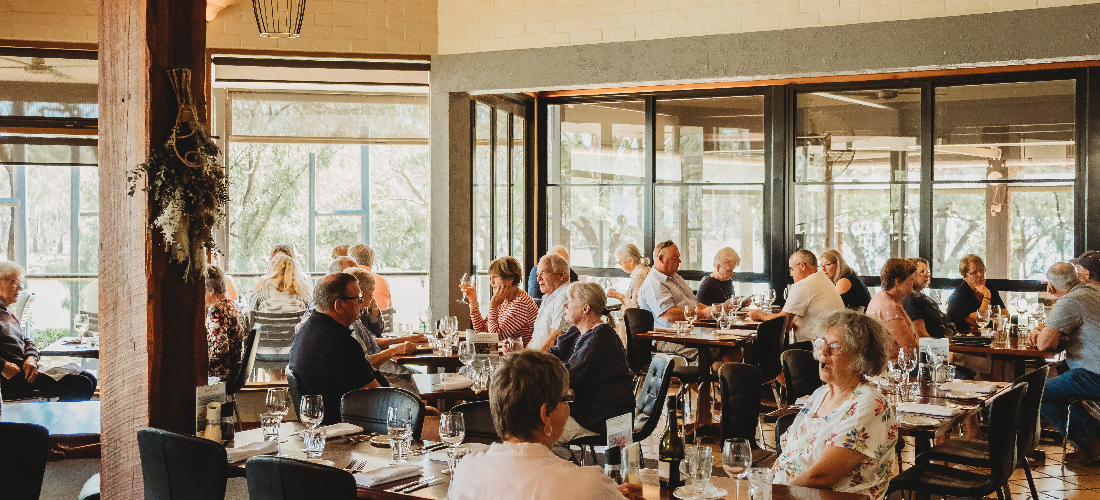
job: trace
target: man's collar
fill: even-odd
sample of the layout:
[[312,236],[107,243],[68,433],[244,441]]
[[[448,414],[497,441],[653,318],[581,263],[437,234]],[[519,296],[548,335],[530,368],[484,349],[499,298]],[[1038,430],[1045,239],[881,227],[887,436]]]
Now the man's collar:
[[662,281],[664,281],[670,278],[671,275],[667,275],[658,270],[658,269],[654,267],[650,270]]

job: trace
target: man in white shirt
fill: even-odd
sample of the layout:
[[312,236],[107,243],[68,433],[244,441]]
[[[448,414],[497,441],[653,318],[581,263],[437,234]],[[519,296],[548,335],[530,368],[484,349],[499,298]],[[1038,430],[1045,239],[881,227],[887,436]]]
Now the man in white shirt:
[[757,321],[764,321],[781,316],[789,317],[794,328],[794,343],[800,343],[791,347],[812,350],[810,344],[812,333],[809,329],[815,319],[826,313],[836,310],[844,309],[844,303],[832,282],[823,272],[819,272],[816,256],[809,250],[802,249],[795,252],[789,259],[789,270],[794,282],[790,289],[783,310],[774,314],[768,314],[758,310],[750,311],[750,318]]
[[[638,293],[638,307],[650,311],[654,317],[654,325],[660,327],[670,327],[677,321],[685,320],[684,311],[688,308],[696,309],[698,318],[710,317],[710,308],[698,303],[690,287],[682,277],[677,274],[681,263],[679,250],[671,240],[656,244],[654,251],[654,261],[652,269],[640,287]],[[657,349],[663,352],[676,353],[693,360],[698,354],[696,349],[673,343],[663,342],[656,342]]]
[[535,271],[538,285],[543,297],[534,325],[532,339],[527,348],[548,351],[556,344],[557,337],[569,329],[572,325],[565,317],[565,305],[569,280],[569,266],[567,261],[558,254],[551,253],[542,257],[539,261]]

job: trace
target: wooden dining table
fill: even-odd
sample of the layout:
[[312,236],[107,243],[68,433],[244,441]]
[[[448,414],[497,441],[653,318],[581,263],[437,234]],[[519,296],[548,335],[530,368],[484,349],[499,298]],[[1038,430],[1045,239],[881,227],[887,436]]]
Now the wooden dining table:
[[903,413],[898,416],[898,427],[900,436],[913,436],[917,455],[931,448],[934,442],[947,435],[954,427],[982,410],[995,397],[1011,388],[1012,384],[1007,382],[1000,383],[997,389],[988,393],[978,393],[972,398],[963,398],[947,397],[945,393],[927,382],[921,382],[921,395],[914,402],[924,404],[929,404],[953,408],[955,412],[950,416],[940,416],[926,415],[937,422],[932,425],[913,425],[904,422],[905,418],[914,414]]
[[990,355],[993,363],[991,370],[991,375],[1001,381],[1011,381],[1023,376],[1027,371],[1027,361],[1032,360],[1038,360],[1039,364],[1048,358],[1053,358],[1057,354],[1052,351],[1041,351],[1034,347],[1027,347],[1018,339],[1010,339],[1006,346],[994,348],[989,346],[969,345],[952,343],[949,348],[951,352],[975,355]]
[[[422,475],[369,487],[357,487],[358,498],[386,500],[427,499],[442,500],[447,497],[451,477],[440,472],[446,468],[446,464],[429,460],[429,455],[410,456],[409,462],[424,468]],[[388,465],[391,457],[390,449],[375,446],[365,442],[355,442],[343,436],[327,440],[322,458],[333,461],[336,467],[346,467],[353,459],[358,463],[367,463],[362,470],[371,470]],[[802,487],[774,485],[772,493],[773,500],[866,500],[868,496]],[[280,456],[304,460],[303,443],[297,432],[305,427],[296,421],[281,424],[280,433]],[[661,488],[657,481],[657,470],[645,468],[642,472],[643,496],[648,500],[664,500],[674,498],[672,490]],[[748,499],[748,481],[739,481],[726,477],[712,476],[711,483],[727,491],[726,499]],[[409,493],[396,493],[385,490],[401,485],[416,482],[427,475],[444,479],[441,483]],[[262,431],[259,429],[236,433],[234,447],[262,440]],[[233,475],[240,475],[246,469],[246,461],[230,464]],[[434,443],[429,440],[412,445],[415,450]]]
[[45,348],[39,350],[40,356],[62,356],[88,358],[99,358],[99,345],[93,346],[87,343],[75,343],[73,337],[62,337],[50,344]]

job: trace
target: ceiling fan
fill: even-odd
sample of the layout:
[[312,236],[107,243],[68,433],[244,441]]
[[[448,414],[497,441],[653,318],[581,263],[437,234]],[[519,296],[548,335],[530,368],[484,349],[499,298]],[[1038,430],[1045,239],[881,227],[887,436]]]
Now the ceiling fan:
[[28,62],[20,59],[8,57],[0,57],[3,60],[18,64],[20,66],[0,66],[0,69],[11,68],[21,68],[28,73],[38,75],[50,75],[63,80],[71,80],[72,77],[57,70],[54,66],[47,64],[44,58],[40,57],[30,57]]

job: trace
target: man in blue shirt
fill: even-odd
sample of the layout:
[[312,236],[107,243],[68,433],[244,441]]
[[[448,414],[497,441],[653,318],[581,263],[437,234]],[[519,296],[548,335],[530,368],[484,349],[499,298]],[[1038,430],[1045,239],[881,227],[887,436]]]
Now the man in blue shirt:
[[[675,322],[685,320],[684,311],[689,308],[697,310],[697,318],[710,317],[710,307],[698,303],[690,287],[682,277],[677,274],[681,262],[678,248],[671,240],[656,244],[654,251],[654,261],[652,269],[638,290],[638,307],[649,311],[653,314],[655,327],[671,327]],[[656,346],[659,351],[679,354],[693,361],[697,356],[697,349],[685,347],[679,344],[657,341]]]

